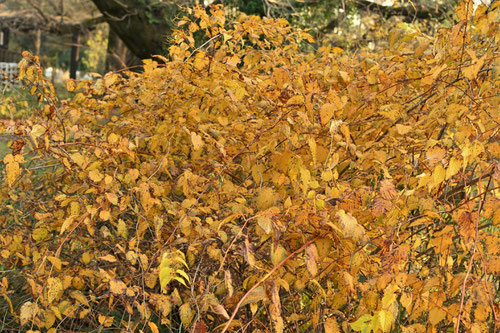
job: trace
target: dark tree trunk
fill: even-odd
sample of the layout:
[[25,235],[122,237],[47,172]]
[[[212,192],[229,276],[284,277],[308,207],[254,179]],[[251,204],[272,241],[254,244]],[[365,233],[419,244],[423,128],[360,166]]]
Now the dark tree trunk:
[[109,29],[105,71],[107,72],[111,71],[115,71],[137,65],[141,63],[140,59],[135,56],[127,47],[116,33],[111,29]]
[[163,4],[159,6],[148,5],[149,2],[138,0],[92,0],[101,13],[104,15],[111,28],[134,55],[141,59],[145,59],[157,54],[164,55],[167,51],[167,37],[171,35],[172,29],[170,25],[171,21],[179,11],[177,4]]
[[76,79],[76,73],[78,68],[79,56],[79,48],[80,35],[79,31],[75,31],[74,33],[73,31],[72,42],[71,52],[70,65],[70,78],[72,79]]

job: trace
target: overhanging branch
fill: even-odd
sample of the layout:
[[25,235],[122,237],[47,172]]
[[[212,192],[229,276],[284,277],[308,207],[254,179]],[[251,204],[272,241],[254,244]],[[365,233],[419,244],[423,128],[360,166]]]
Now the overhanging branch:
[[[439,18],[445,16],[445,11],[438,7],[434,9],[423,4],[418,4],[394,5],[386,6],[367,0],[357,0],[355,1],[357,9],[363,10],[376,11],[386,17],[393,16],[404,16],[407,20],[422,19]],[[334,29],[341,23],[340,15],[329,22],[329,23],[319,30],[322,33],[326,33]]]
[[45,19],[41,20],[38,16],[32,15],[28,15],[24,13],[9,13],[5,15],[0,15],[0,21],[2,26],[7,27],[24,32],[31,32],[39,29],[45,32],[60,35],[70,34],[77,31],[84,32],[90,29],[94,26],[101,23],[106,22],[106,18],[104,16],[100,16],[87,19],[80,22],[64,22],[62,23],[53,18],[47,18],[48,22],[45,22]]

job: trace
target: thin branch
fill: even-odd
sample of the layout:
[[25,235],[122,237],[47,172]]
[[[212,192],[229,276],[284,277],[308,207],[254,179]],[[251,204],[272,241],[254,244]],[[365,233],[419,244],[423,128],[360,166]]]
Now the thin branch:
[[49,23],[49,19],[48,18],[40,7],[32,2],[32,0],[27,0],[31,7],[33,7],[39,14],[45,22],[45,23]]

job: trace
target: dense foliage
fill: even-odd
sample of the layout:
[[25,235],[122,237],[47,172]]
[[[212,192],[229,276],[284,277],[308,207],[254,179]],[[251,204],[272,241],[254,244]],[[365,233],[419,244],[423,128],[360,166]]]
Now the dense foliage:
[[[13,128],[12,153],[4,157],[5,169],[0,189],[0,265],[2,273],[0,293],[4,300],[4,327],[38,330],[114,330],[178,332],[182,327],[193,332],[260,331],[390,332],[493,331],[498,320],[499,229],[499,107],[498,8],[481,6],[473,13],[471,1],[465,1],[456,8],[457,24],[433,37],[398,30],[390,36],[389,47],[380,53],[346,54],[340,48],[322,47],[310,53],[299,53],[300,45],[314,41],[306,32],[291,29],[285,20],[242,15],[236,22],[226,22],[221,7],[196,8],[179,22],[169,56],[144,61],[144,72],[109,73],[96,81],[68,82],[67,88],[75,94],[71,100],[57,102],[51,84],[43,79],[37,57],[26,54],[20,65],[21,76],[40,100],[40,108],[32,117]],[[193,32],[206,34],[205,43],[196,46]]]

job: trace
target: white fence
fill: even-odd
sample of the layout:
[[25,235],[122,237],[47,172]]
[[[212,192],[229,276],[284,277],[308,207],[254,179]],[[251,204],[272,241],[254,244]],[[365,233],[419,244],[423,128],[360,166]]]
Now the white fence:
[[0,84],[19,84],[21,83],[17,80],[17,76],[19,72],[18,65],[17,63],[4,62],[0,62]]

